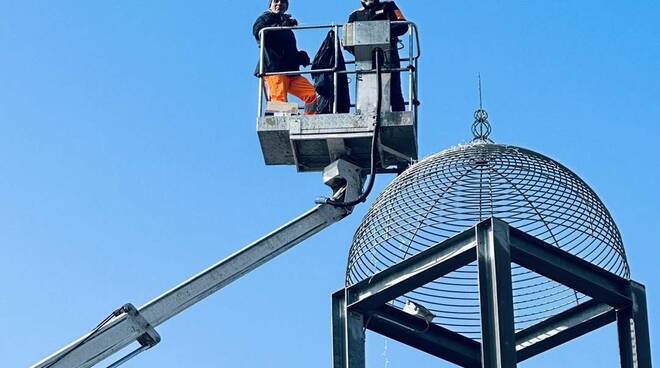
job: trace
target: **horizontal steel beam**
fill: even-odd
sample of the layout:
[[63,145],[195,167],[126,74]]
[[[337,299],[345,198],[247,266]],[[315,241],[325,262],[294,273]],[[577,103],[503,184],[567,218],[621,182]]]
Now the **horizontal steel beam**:
[[398,309],[385,304],[377,310],[368,318],[366,327],[370,330],[460,366],[470,368],[481,368],[481,346],[478,342],[457,333],[436,325],[418,317],[410,315]]
[[371,277],[348,288],[349,307],[366,313],[383,305],[392,300],[464,266],[476,260],[476,234],[473,228],[438,244]]
[[518,332],[516,335],[517,347],[517,355],[519,363],[526,360],[607,325],[616,321],[616,311],[611,306],[594,300],[590,300],[540,323]]
[[[407,314],[396,308],[389,306],[383,306],[375,312],[369,320],[368,329],[425,352],[464,367],[481,367],[480,344],[473,340],[434,324],[429,325],[422,319]],[[616,320],[616,312],[611,306],[591,300],[538,324],[516,333],[517,356],[518,362],[522,362],[612,323]]]
[[629,287],[629,281],[605,270],[589,262],[512,227],[510,233],[512,261],[523,267],[562,284],[602,302],[617,308],[629,306],[631,302]]

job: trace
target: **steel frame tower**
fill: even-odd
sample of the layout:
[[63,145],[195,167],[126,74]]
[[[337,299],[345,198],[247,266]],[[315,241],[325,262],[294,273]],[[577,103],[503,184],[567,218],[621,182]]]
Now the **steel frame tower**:
[[[463,232],[352,286],[347,287],[335,293],[332,298],[333,328],[333,368],[365,368],[365,334],[367,329],[463,367],[512,368],[519,363],[609,324],[617,321],[621,363],[621,368],[652,368],[645,286],[616,275],[515,228],[496,218],[490,218]],[[475,261],[478,263],[478,277],[481,313],[481,342],[471,339],[389,305],[390,301],[433,281]],[[512,262],[589,296],[591,300],[524,330],[515,332],[511,270]]]

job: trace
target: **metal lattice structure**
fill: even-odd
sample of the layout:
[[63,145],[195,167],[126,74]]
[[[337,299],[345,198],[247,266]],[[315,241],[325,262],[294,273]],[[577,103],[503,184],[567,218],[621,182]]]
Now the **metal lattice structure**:
[[[621,236],[609,212],[595,193],[583,180],[561,164],[540,154],[518,147],[492,144],[485,135],[472,143],[456,147],[434,155],[413,166],[390,184],[371,207],[355,235],[349,256],[346,280],[347,286],[354,285],[459,233],[490,217],[496,217],[525,232],[614,274],[629,279],[630,274]],[[433,323],[477,340],[481,336],[477,263],[473,263],[392,301],[393,306],[401,308],[407,299],[422,304],[436,315]],[[545,320],[581,303],[586,302],[589,298],[563,285],[515,265],[512,269],[515,324],[516,330],[521,330],[539,321]]]

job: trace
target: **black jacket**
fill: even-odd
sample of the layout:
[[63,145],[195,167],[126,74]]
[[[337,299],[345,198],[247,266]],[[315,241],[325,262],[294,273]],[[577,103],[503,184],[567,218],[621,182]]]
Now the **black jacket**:
[[[302,62],[300,53],[297,48],[297,43],[293,31],[289,30],[268,31],[265,36],[264,67],[264,72],[273,72],[298,71]],[[290,26],[294,26],[298,24],[289,14],[279,14],[267,11],[258,17],[253,26],[253,34],[258,43],[260,42],[259,35],[260,30],[267,27]],[[254,74],[259,74],[259,63]]]
[[[400,21],[404,21],[405,19],[397,5],[392,1],[383,1],[378,4],[368,8],[364,7],[353,12],[349,17],[349,23],[360,21],[372,21],[381,20]],[[392,26],[393,43],[396,43],[396,37],[404,35],[408,30],[408,25],[402,24]]]
[[[317,95],[316,113],[321,114],[327,114],[333,111],[335,85],[334,84],[334,74],[331,72],[315,73],[313,71],[312,75]],[[335,36],[334,31],[330,30],[328,34],[317,53],[312,63],[312,70],[330,69],[335,67]],[[337,113],[348,113],[350,110],[350,99],[348,78],[347,74],[338,74],[337,81]],[[337,71],[346,71],[346,66],[341,48],[338,53],[337,66]]]

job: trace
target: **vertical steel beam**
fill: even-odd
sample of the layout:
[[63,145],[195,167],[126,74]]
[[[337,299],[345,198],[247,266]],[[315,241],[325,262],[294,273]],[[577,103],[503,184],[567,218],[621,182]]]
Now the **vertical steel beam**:
[[365,333],[364,318],[362,314],[354,311],[348,311],[346,302],[347,298],[347,288],[334,294],[332,298],[332,313],[333,319],[332,323],[333,345],[333,368],[365,368],[366,361],[365,354]]
[[497,219],[481,222],[476,228],[477,244],[479,287],[481,311],[482,347],[482,356],[483,368],[513,368],[517,366],[516,345],[514,320],[509,229],[507,224]]
[[365,368],[366,366],[365,339],[364,318],[362,314],[354,311],[348,311],[346,317],[346,323],[345,328],[346,328],[348,360],[347,368]]
[[337,292],[332,295],[332,333],[333,355],[333,368],[345,368],[346,364],[347,356],[345,343],[346,337],[344,326],[345,324],[346,302],[346,289]]
[[631,280],[630,287],[632,305],[617,312],[617,318],[621,365],[622,368],[652,368],[647,305],[646,300],[646,294],[644,285]]
[[652,368],[652,363],[650,337],[647,304],[646,291],[645,286],[632,280],[631,282],[631,288],[633,303],[633,318],[635,329],[635,344],[637,352],[637,356],[640,368]]
[[637,367],[633,346],[633,330],[632,311],[632,307],[628,307],[617,311],[617,319],[618,335],[620,356],[621,368],[633,368]]

